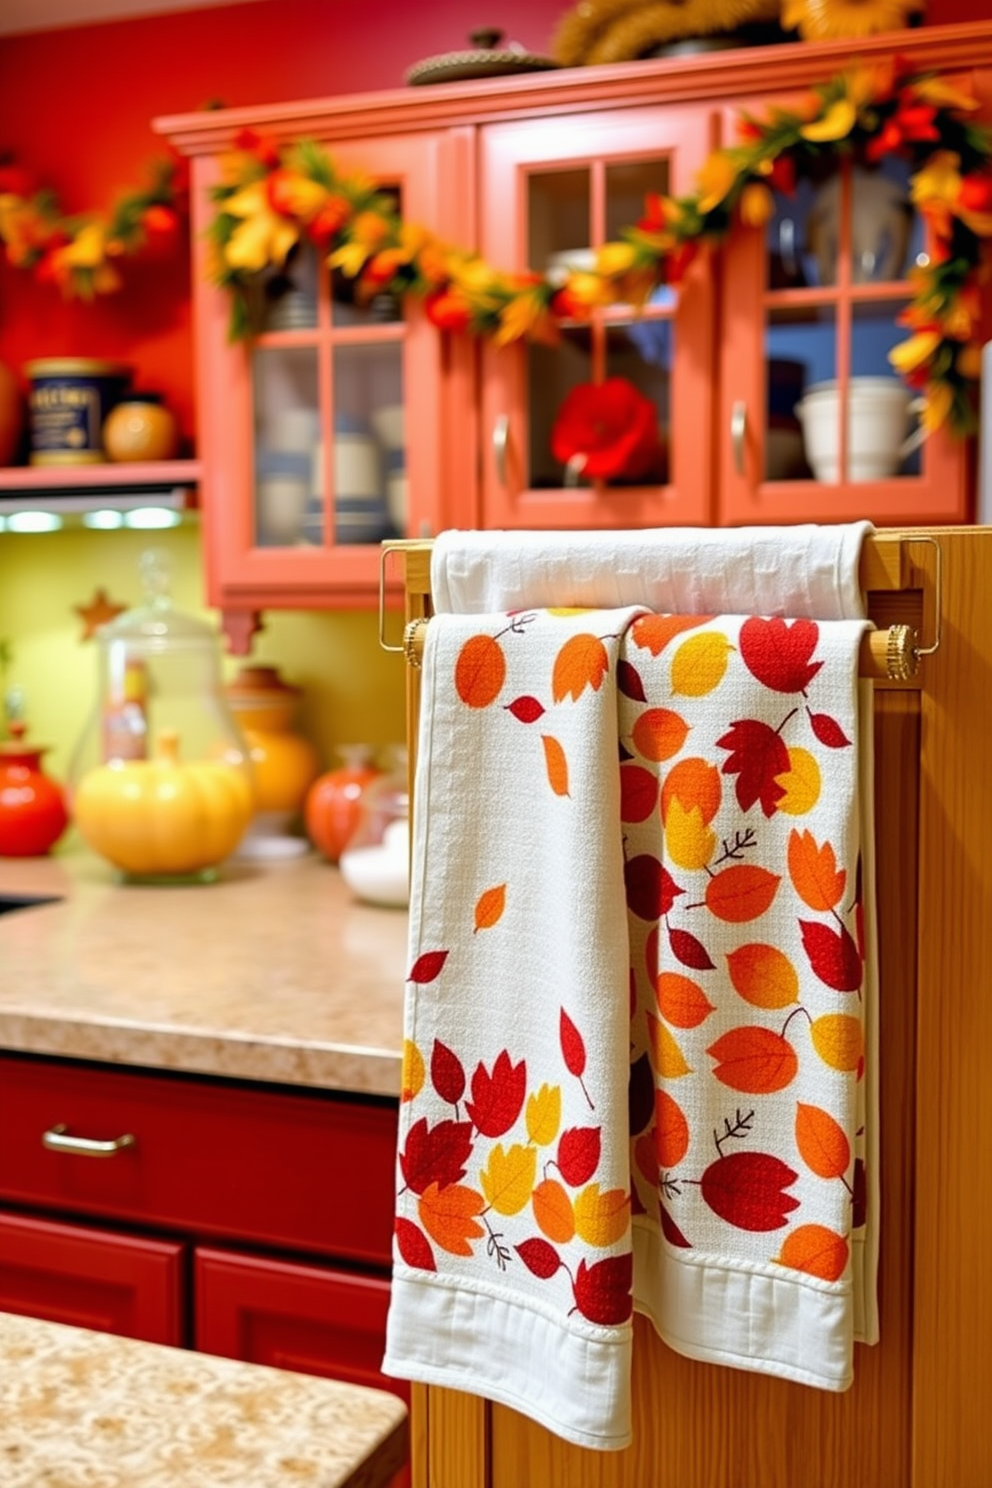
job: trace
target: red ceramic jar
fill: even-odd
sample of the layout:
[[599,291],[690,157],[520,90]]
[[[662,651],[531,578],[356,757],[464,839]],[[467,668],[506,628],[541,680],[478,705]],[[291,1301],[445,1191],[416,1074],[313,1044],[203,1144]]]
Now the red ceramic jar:
[[11,740],[0,744],[0,857],[32,857],[47,854],[62,835],[68,823],[68,814],[62,788],[41,770],[41,757],[46,751],[44,747],[27,745],[23,739],[25,724],[16,720],[10,724]]

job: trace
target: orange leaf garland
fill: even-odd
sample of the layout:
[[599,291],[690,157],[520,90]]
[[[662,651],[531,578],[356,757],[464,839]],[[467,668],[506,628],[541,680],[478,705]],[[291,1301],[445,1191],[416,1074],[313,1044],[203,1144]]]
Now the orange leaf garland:
[[848,1243],[844,1237],[819,1224],[805,1224],[797,1227],[785,1237],[777,1261],[781,1264],[817,1277],[828,1282],[838,1282],[846,1269],[849,1252]]
[[598,1183],[591,1183],[577,1195],[574,1204],[575,1228],[579,1238],[594,1247],[608,1247],[620,1241],[627,1232],[630,1219],[630,1199],[627,1190],[616,1188],[603,1191]]
[[437,1245],[452,1254],[462,1256],[472,1256],[471,1240],[481,1238],[486,1231],[474,1219],[485,1209],[485,1202],[481,1195],[466,1186],[453,1184],[441,1188],[434,1182],[421,1195],[418,1204],[418,1212],[424,1228]]
[[699,1026],[714,1009],[700,986],[690,979],[678,973],[662,972],[657,977],[655,988],[659,1009],[665,1021],[677,1027],[688,1029]]
[[707,882],[705,896],[706,905],[717,918],[729,923],[745,923],[757,918],[767,911],[775,897],[780,880],[778,876],[756,865],[743,864],[731,866],[719,872]]
[[798,1059],[794,1049],[785,1037],[762,1027],[745,1025],[728,1031],[713,1043],[706,1051],[715,1062],[713,1074],[722,1083],[737,1091],[752,1094],[767,1094],[786,1088],[798,1073]]
[[843,897],[846,881],[846,870],[838,868],[833,847],[828,841],[819,846],[810,832],[793,829],[789,836],[787,858],[790,877],[797,892],[807,906],[814,911],[827,912],[833,910]]
[[506,900],[506,883],[487,889],[476,902],[474,914],[474,931],[491,928],[498,923],[503,914]]
[[465,641],[458,654],[455,669],[455,685],[458,696],[468,707],[481,708],[489,706],[496,700],[504,684],[506,673],[506,659],[499,642],[489,635],[479,634]]
[[662,762],[676,755],[683,747],[690,728],[678,712],[665,708],[650,708],[641,713],[631,730],[634,745],[643,757],[654,762]]
[[820,1177],[826,1179],[843,1178],[850,1162],[851,1151],[849,1141],[842,1127],[830,1113],[819,1107],[799,1102],[796,1109],[795,1132],[797,1148],[807,1166]]
[[554,1179],[545,1179],[534,1189],[531,1200],[535,1220],[544,1235],[550,1240],[563,1244],[569,1242],[575,1234],[575,1218],[571,1199],[564,1187]]
[[659,1165],[662,1170],[674,1168],[682,1161],[688,1150],[690,1138],[689,1124],[679,1104],[665,1090],[657,1090],[656,1098],[655,1146]]
[[767,1009],[780,1009],[797,1002],[799,993],[799,979],[797,971],[788,956],[777,947],[761,943],[748,943],[727,954],[728,971],[733,987],[744,1000],[754,1006]]
[[577,700],[586,687],[598,690],[608,669],[608,659],[605,647],[599,638],[591,634],[578,634],[566,641],[556,656],[552,673],[552,694],[555,702],[559,703],[567,697]]
[[552,790],[557,796],[569,796],[569,784],[567,759],[560,742],[551,735],[541,735],[544,752],[547,777]]

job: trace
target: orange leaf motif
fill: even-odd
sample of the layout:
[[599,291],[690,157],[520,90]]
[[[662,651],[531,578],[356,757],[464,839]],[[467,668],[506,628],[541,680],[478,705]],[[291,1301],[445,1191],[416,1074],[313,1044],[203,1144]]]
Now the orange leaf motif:
[[576,701],[586,687],[598,690],[608,669],[607,653],[601,639],[591,634],[580,634],[571,637],[561,648],[555,659],[552,676],[552,694],[556,704],[569,695]]
[[793,829],[790,833],[788,845],[788,868],[796,892],[812,910],[824,912],[834,909],[843,896],[846,880],[846,870],[838,869],[833,846],[828,842],[818,845],[810,832]]
[[506,895],[506,883],[487,889],[479,898],[475,906],[474,916],[475,930],[492,928],[500,919],[504,911]]
[[436,1182],[428,1186],[420,1197],[418,1206],[421,1222],[429,1235],[441,1248],[455,1255],[470,1256],[472,1252],[469,1241],[480,1237],[485,1233],[483,1227],[476,1222],[474,1217],[483,1211],[486,1203],[481,1195],[464,1185],[452,1184],[440,1189]]
[[626,1234],[630,1219],[630,1199],[627,1190],[618,1188],[601,1191],[599,1183],[592,1183],[581,1191],[575,1201],[574,1208],[576,1232],[583,1241],[594,1247],[606,1247],[617,1243]]
[[640,715],[633,726],[632,735],[633,741],[641,756],[652,761],[665,761],[679,752],[685,742],[689,727],[681,716],[673,710],[662,708],[650,708]]
[[717,766],[699,757],[691,757],[680,761],[667,773],[662,789],[661,802],[662,821],[666,822],[672,800],[677,800],[686,813],[697,807],[705,823],[710,823],[719,809],[722,796],[720,773]]
[[550,786],[556,795],[569,796],[568,771],[567,759],[561,744],[553,736],[541,735],[545,755],[546,771]]
[[650,1013],[646,1013],[649,1037],[649,1056],[652,1067],[659,1078],[676,1079],[692,1073],[674,1037],[661,1021]]
[[859,1071],[864,1053],[863,1031],[859,1018],[846,1014],[826,1014],[813,1021],[810,1032],[814,1047],[823,1061],[833,1069],[846,1072]]
[[797,1002],[799,993],[799,976],[789,957],[776,947],[761,943],[748,943],[727,954],[728,970],[732,986],[744,1000],[753,1006],[768,1009],[780,1009]]
[[658,656],[671,639],[677,635],[705,624],[711,620],[713,616],[685,616],[654,614],[640,615],[633,623],[631,631],[634,642],[640,647],[649,651],[652,656]]
[[554,1179],[546,1179],[533,1190],[532,1206],[536,1222],[544,1235],[555,1243],[566,1243],[572,1239],[575,1233],[575,1221],[571,1198],[563,1186]]
[[706,905],[717,918],[729,923],[744,923],[757,918],[769,908],[776,894],[780,880],[778,876],[758,866],[744,864],[728,867],[707,881],[705,896]]
[[781,1090],[790,1084],[798,1070],[798,1059],[794,1049],[782,1035],[757,1026],[743,1026],[727,1031],[705,1051],[716,1061],[713,1074],[722,1083],[743,1093],[763,1094]]
[[658,975],[656,982],[656,993],[660,1012],[668,1023],[681,1028],[697,1028],[713,1010],[714,1005],[710,1003],[701,987],[690,979],[678,973],[663,972]]
[[486,707],[494,702],[502,688],[506,673],[506,662],[502,648],[497,640],[485,634],[479,634],[466,641],[460,649],[455,668],[455,684],[459,699],[468,706],[476,708]]
[[679,1104],[663,1090],[657,1090],[656,1095],[656,1112],[655,1143],[659,1166],[663,1170],[675,1167],[682,1161],[689,1147],[690,1134],[687,1120]]
[[850,1144],[844,1131],[835,1118],[822,1108],[797,1102],[795,1133],[797,1148],[807,1166],[820,1177],[826,1179],[843,1178],[850,1161]]
[[843,1275],[848,1259],[848,1243],[844,1237],[819,1224],[808,1224],[799,1226],[788,1234],[783,1242],[780,1254],[776,1259],[781,1264],[817,1277],[828,1282],[835,1282]]

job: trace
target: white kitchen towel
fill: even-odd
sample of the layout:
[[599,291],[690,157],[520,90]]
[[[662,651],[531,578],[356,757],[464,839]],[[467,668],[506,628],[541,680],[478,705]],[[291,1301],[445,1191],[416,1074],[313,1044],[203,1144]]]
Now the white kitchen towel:
[[860,821],[871,802],[859,788],[858,649],[863,623],[526,609],[490,616],[437,616],[428,629],[421,711],[394,1274],[385,1372],[466,1390],[509,1404],[579,1445],[618,1449],[630,1441],[630,1311],[636,1306],[680,1352],[838,1390],[850,1383],[853,1337],[874,1335],[874,1213],[863,1214],[865,1140],[874,1137],[863,1043],[873,988],[871,944],[860,931],[871,875],[859,871]]
[[636,605],[683,615],[729,613],[747,615],[811,617],[826,621],[863,615],[857,571],[861,545],[872,524],[858,523],[726,529],[700,528],[581,532],[474,531],[450,530],[437,537],[432,554],[432,595],[435,612],[490,614],[522,608],[580,605],[596,608]]

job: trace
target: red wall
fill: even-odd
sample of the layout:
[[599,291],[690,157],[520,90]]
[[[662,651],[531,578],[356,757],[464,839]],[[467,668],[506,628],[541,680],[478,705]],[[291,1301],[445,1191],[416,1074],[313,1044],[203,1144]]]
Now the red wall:
[[[501,0],[487,9],[457,0],[259,0],[248,4],[0,38],[0,153],[10,152],[44,184],[54,189],[67,212],[109,207],[116,192],[134,190],[143,180],[146,166],[163,148],[147,122],[154,116],[193,110],[215,100],[233,106],[401,86],[404,70],[418,59],[467,46],[471,26],[497,19],[507,37],[534,51],[547,51],[557,18],[569,7],[561,0]],[[128,264],[125,290],[89,305],[65,304],[54,288],[36,286],[28,275],[0,263],[0,357],[15,369],[35,355],[120,355],[135,363],[137,385],[164,391],[192,434],[192,361],[189,312],[189,274],[183,254],[160,264]],[[931,0],[929,19],[933,24],[986,18],[989,0]]]

